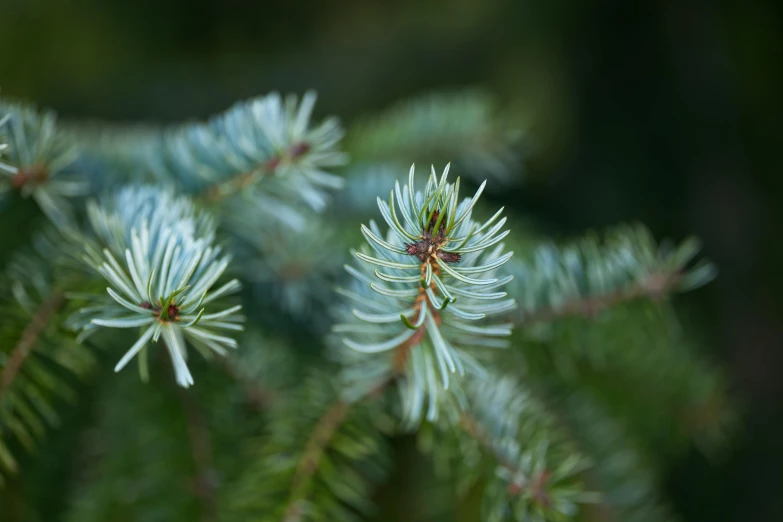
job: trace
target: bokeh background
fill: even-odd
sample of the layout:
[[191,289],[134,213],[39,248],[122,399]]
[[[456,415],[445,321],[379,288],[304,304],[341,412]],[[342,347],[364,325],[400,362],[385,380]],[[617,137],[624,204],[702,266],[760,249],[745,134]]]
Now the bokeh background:
[[338,114],[345,122],[411,96],[437,90],[479,86],[489,91],[522,116],[528,136],[524,178],[511,197],[541,228],[558,237],[578,234],[587,229],[636,220],[649,224],[657,238],[696,234],[705,241],[705,253],[721,267],[718,280],[681,300],[680,306],[711,353],[726,365],[744,408],[744,429],[726,455],[710,461],[695,450],[670,471],[668,487],[680,511],[688,521],[783,521],[783,296],[781,223],[783,218],[783,7],[775,1],[741,1],[477,0],[214,1],[198,0],[0,0],[0,92],[56,109],[63,119],[162,122],[204,117],[241,99],[273,90],[301,92],[311,87],[319,91],[319,115]]

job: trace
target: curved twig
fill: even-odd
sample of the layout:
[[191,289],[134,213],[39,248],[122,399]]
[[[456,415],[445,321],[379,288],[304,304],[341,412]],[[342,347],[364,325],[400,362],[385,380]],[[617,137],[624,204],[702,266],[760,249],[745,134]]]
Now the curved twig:
[[626,303],[642,299],[659,299],[669,293],[681,283],[683,276],[679,273],[653,274],[634,285],[601,295],[580,299],[573,299],[560,306],[552,308],[545,308],[534,311],[527,316],[523,314],[519,322],[522,327],[533,323],[548,322],[571,317],[580,317],[591,318],[606,309]]
[[39,306],[24,329],[19,340],[11,352],[0,376],[0,399],[10,387],[26,359],[29,355],[43,331],[57,312],[65,303],[64,293],[54,292],[45,300]]

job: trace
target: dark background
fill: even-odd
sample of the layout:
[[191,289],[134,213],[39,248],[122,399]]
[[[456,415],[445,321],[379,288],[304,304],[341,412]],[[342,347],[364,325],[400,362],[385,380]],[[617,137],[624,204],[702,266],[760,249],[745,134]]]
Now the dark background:
[[693,232],[705,241],[705,253],[721,267],[719,280],[683,299],[683,307],[701,327],[704,344],[728,367],[737,393],[744,403],[746,428],[723,459],[708,461],[695,451],[671,472],[669,488],[686,521],[783,521],[783,366],[781,206],[783,191],[783,18],[776,2],[741,1],[691,2],[465,0],[330,1],[164,0],[0,0],[0,88],[3,95],[26,98],[57,110],[63,118],[166,121],[205,116],[225,108],[238,99],[277,90],[301,92],[310,87],[320,92],[319,115],[338,114],[345,122],[415,94],[467,86],[484,87],[524,114],[533,145],[523,182],[513,195],[519,207],[555,236],[576,234],[588,229],[636,219],[650,225],[656,236],[680,239]]

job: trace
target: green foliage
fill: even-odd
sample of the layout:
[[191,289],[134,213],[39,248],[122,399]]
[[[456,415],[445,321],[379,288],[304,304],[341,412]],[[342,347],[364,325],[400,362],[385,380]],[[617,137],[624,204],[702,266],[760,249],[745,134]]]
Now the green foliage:
[[[82,464],[77,476],[79,484],[64,520],[78,522],[114,520],[133,520],[166,521],[178,519],[197,519],[199,511],[198,501],[193,493],[196,485],[188,480],[193,474],[186,420],[176,396],[157,386],[142,386],[134,373],[125,372],[110,378],[100,390],[95,424],[85,433],[79,460]],[[123,408],[117,408],[117,402],[129,396],[134,398],[130,401],[123,401]],[[128,419],[135,419],[132,426],[128,426]]]
[[547,244],[537,246],[531,255],[512,262],[510,266],[516,278],[514,285],[521,314],[518,322],[523,325],[536,321],[549,322],[557,317],[573,315],[594,316],[618,303],[641,298],[659,298],[676,291],[687,291],[707,283],[716,276],[716,267],[709,262],[701,261],[692,267],[688,266],[700,249],[699,241],[692,237],[676,247],[669,244],[658,245],[645,227],[638,225],[617,228],[606,232],[605,238],[592,234],[576,242],[562,246]]
[[[340,179],[326,173],[321,169],[342,165],[346,158],[334,148],[343,135],[336,118],[328,119],[314,127],[310,126],[310,118],[316,97],[311,91],[298,104],[295,96],[288,96],[284,100],[276,93],[238,104],[205,124],[191,124],[164,132],[160,138],[147,145],[153,149],[146,151],[144,161],[152,172],[163,182],[178,180],[190,191],[197,192],[217,186],[219,194],[223,195],[223,182],[232,182],[237,175],[250,174],[251,178],[243,181],[243,186],[252,187],[259,177],[272,172],[287,183],[286,194],[299,197],[315,209],[323,208],[325,199],[318,190],[325,188],[335,188],[341,185]],[[281,186],[274,189],[285,190]]]
[[374,511],[371,499],[374,487],[388,475],[391,464],[385,433],[392,430],[391,420],[377,404],[352,405],[339,399],[339,392],[327,374],[319,372],[304,379],[295,391],[286,395],[268,411],[270,427],[267,433],[257,441],[251,441],[247,455],[250,465],[231,490],[226,501],[226,512],[231,520],[271,520],[345,521],[360,520]]
[[491,178],[494,182],[511,181],[515,173],[522,168],[518,152],[523,136],[520,123],[502,114],[497,102],[485,92],[477,90],[466,90],[448,93],[436,93],[419,97],[396,104],[377,115],[363,118],[352,125],[345,147],[356,164],[355,170],[375,164],[405,166],[404,162],[453,163],[457,169],[478,179]]
[[232,250],[242,262],[237,268],[240,277],[256,294],[264,296],[279,307],[292,315],[303,318],[312,323],[322,323],[326,320],[317,312],[334,300],[333,285],[343,265],[340,257],[334,255],[335,246],[340,240],[337,231],[322,221],[312,212],[301,212],[286,222],[273,223],[259,230],[257,223],[263,219],[262,215],[264,211],[249,203],[242,202],[238,213],[225,216],[224,230],[233,237]]
[[644,227],[637,225],[610,230],[603,241],[593,236],[562,246],[549,243],[535,246],[529,254],[524,253],[511,261],[507,267],[515,275],[514,286],[522,312],[514,320],[520,328],[517,342],[522,344],[523,365],[531,375],[557,375],[575,389],[592,390],[604,397],[616,416],[625,420],[646,447],[655,448],[663,455],[695,441],[706,451],[712,451],[721,446],[733,428],[734,420],[725,380],[712,364],[702,357],[677,320],[668,299],[671,294],[687,290],[706,283],[715,275],[715,266],[706,261],[692,262],[699,244],[692,238],[675,247],[664,243],[660,248]]
[[424,192],[414,192],[414,167],[409,172],[408,184],[402,187],[396,183],[387,203],[379,198],[377,203],[390,230],[384,235],[372,220],[369,226],[361,226],[369,247],[356,252],[361,268],[345,267],[359,283],[341,292],[358,308],[350,309],[354,320],[335,325],[335,333],[346,334],[342,341],[349,349],[371,357],[344,356],[353,381],[362,380],[351,384],[366,393],[398,372],[409,376],[401,386],[406,420],[413,427],[425,416],[430,421],[437,419],[440,390],[451,390],[460,396],[457,376],[483,372],[474,353],[476,348],[504,346],[502,338],[510,334],[510,324],[475,324],[487,317],[500,315],[514,307],[514,301],[498,290],[512,278],[498,275],[498,269],[510,259],[511,253],[503,253],[502,241],[509,233],[501,231],[507,219],[498,219],[502,210],[483,223],[472,220],[472,212],[485,185],[471,198],[459,201],[459,177],[454,185],[447,182],[448,165],[439,180],[433,170]]
[[78,345],[63,329],[65,297],[56,277],[60,276],[63,246],[56,236],[51,232],[36,237],[32,247],[14,255],[0,283],[0,293],[3,297],[0,313],[4,319],[0,322],[0,486],[4,475],[18,471],[18,462],[14,455],[19,447],[31,453],[46,432],[47,426],[57,425],[59,421],[57,409],[63,402],[72,403],[77,399],[73,391],[74,379],[84,379],[90,372],[94,363],[93,356],[87,348]]
[[[55,128],[53,115],[17,105],[0,104],[8,147],[0,147],[4,185],[32,198],[57,227],[36,238],[33,257],[15,251],[2,284],[4,320],[0,328],[0,472],[5,476],[19,469],[18,449],[31,449],[55,418],[75,378],[96,397],[95,415],[86,417],[77,452],[79,467],[61,473],[76,485],[65,520],[237,520],[334,521],[367,520],[378,514],[374,498],[394,468],[393,437],[415,432],[444,484],[462,501],[478,493],[486,522],[597,519],[649,522],[667,520],[671,512],[657,491],[664,462],[695,441],[707,448],[730,431],[732,408],[721,373],[698,353],[668,304],[669,296],[706,284],[716,272],[708,262],[693,263],[699,244],[689,239],[678,246],[658,245],[643,226],[625,227],[563,245],[524,243],[505,229],[504,210],[478,206],[486,181],[469,198],[459,199],[462,179],[511,180],[519,170],[519,135],[483,93],[468,92],[415,99],[353,125],[344,146],[354,163],[338,171],[349,181],[334,207],[324,212],[344,178],[328,172],[347,163],[336,118],[311,122],[315,95],[285,98],[272,94],[242,102],[204,122],[157,128]],[[418,158],[427,162],[452,160],[462,176],[448,182],[449,166],[416,185],[413,167],[405,184],[398,175]],[[92,380],[93,357],[81,341],[101,346],[117,372],[136,357],[141,379],[129,371]],[[386,225],[360,225],[374,197]],[[348,255],[360,232],[366,242]],[[72,204],[81,195],[91,196],[86,206]],[[150,341],[164,344],[164,350],[147,350]],[[517,244],[515,258],[503,242]],[[231,293],[235,303],[218,304]]]
[[440,472],[456,484],[457,494],[464,495],[478,484],[484,488],[482,510],[484,519],[495,522],[507,520],[566,520],[578,514],[578,505],[587,502],[595,502],[601,497],[585,489],[583,473],[591,464],[579,453],[573,441],[568,438],[566,429],[535,395],[508,376],[495,374],[485,379],[471,379],[465,388],[469,407],[462,413],[436,426],[436,430],[426,434],[421,440],[422,446],[432,452]]
[[5,157],[0,163],[0,197],[11,190],[17,190],[25,197],[32,197],[42,211],[54,225],[61,227],[71,224],[73,217],[70,199],[85,194],[88,188],[85,182],[74,176],[70,169],[76,157],[76,150],[69,139],[56,131],[56,118],[53,112],[38,113],[33,107],[17,103],[2,102],[0,104],[0,114],[4,115],[0,120],[0,127],[4,127]]
[[582,452],[591,455],[594,464],[586,471],[585,479],[589,487],[602,492],[600,504],[587,507],[584,518],[591,520],[595,515],[611,521],[646,522],[666,522],[674,519],[671,507],[662,502],[658,491],[660,479],[655,472],[654,466],[628,435],[619,421],[613,418],[587,393],[565,389],[550,390],[548,396],[568,429]]
[[566,320],[549,338],[532,341],[531,346],[533,372],[555,373],[571,385],[604,398],[605,406],[615,418],[621,419],[643,448],[657,453],[661,457],[681,451],[694,442],[709,455],[723,447],[727,437],[734,429],[733,409],[725,380],[710,361],[699,355],[698,347],[686,339],[667,305],[644,301],[602,315],[599,325],[592,321]]
[[[235,205],[235,195],[248,200],[263,214],[263,219],[287,221],[289,215],[299,215],[301,203],[317,211],[323,210],[328,200],[327,191],[342,187],[342,179],[323,170],[345,164],[346,156],[336,148],[344,133],[335,117],[312,126],[310,119],[316,97],[311,91],[298,102],[295,96],[282,97],[276,93],[241,102],[204,123],[191,123],[162,129],[140,128],[81,131],[79,143],[94,154],[94,161],[86,163],[96,170],[111,170],[128,180],[143,179],[176,186],[179,190],[225,206]],[[100,148],[95,150],[96,141]]]
[[[101,207],[94,203],[88,209],[92,228],[99,239],[98,244],[87,246],[87,261],[111,286],[106,289],[108,296],[87,296],[91,301],[90,305],[79,310],[68,323],[88,336],[98,327],[121,328],[143,328],[143,333],[116,365],[115,371],[121,370],[133,357],[140,355],[140,368],[143,376],[148,370],[146,343],[163,338],[174,365],[177,382],[186,387],[194,383],[186,362],[186,339],[198,349],[208,354],[210,350],[220,355],[226,355],[226,348],[236,348],[237,344],[233,338],[218,334],[215,330],[239,331],[243,317],[237,314],[241,304],[205,314],[206,306],[217,298],[238,289],[239,281],[234,279],[209,292],[228,266],[228,257],[222,255],[221,247],[213,247],[214,227],[211,221],[198,213],[187,199],[174,197],[172,193],[144,186],[121,189]],[[122,266],[115,256],[126,261]],[[103,245],[103,256],[98,252]]]

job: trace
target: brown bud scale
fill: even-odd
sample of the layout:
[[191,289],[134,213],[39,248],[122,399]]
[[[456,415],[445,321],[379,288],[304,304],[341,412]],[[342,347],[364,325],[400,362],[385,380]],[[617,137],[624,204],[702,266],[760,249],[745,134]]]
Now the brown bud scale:
[[405,245],[406,251],[408,255],[417,256],[423,264],[430,258],[434,257],[446,263],[454,263],[459,262],[461,258],[460,254],[441,251],[441,247],[449,240],[446,238],[445,227],[446,218],[443,219],[437,231],[433,231],[441,212],[435,209],[427,228],[422,231],[420,240]]

